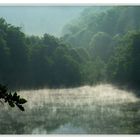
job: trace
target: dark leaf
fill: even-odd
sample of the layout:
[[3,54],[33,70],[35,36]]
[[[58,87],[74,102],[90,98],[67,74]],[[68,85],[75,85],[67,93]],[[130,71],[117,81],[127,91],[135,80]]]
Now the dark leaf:
[[8,102],[11,107],[15,107],[14,103],[12,101],[8,101]]
[[24,107],[22,105],[16,104],[21,111],[25,111]]
[[22,98],[20,99],[19,100],[19,104],[23,104],[27,102],[28,101]]
[[12,98],[13,100],[17,100],[17,93],[15,92]]

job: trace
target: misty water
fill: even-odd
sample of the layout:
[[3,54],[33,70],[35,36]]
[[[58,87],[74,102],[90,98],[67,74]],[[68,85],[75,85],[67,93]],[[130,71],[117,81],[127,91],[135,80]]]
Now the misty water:
[[139,133],[140,126],[138,125],[140,121],[140,109],[139,111],[140,104],[140,100],[133,92],[120,89],[108,84],[102,85],[103,84],[95,86],[85,86],[76,88],[62,89],[50,89],[26,90],[17,92],[28,100],[28,102],[25,106],[26,111],[22,112],[15,108],[11,109],[8,105],[1,109],[0,122],[0,133],[3,134],[129,134],[133,133],[134,134]]

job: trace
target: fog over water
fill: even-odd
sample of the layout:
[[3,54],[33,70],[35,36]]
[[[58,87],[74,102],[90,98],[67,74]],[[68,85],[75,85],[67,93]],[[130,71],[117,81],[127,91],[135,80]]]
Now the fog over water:
[[[121,90],[111,85],[108,84],[94,86],[85,86],[77,88],[65,89],[44,89],[24,91],[18,92],[29,101],[28,102],[26,107],[28,111],[32,109],[40,110],[39,112],[45,111],[39,118],[45,121],[45,124],[43,121],[37,127],[33,128],[30,133],[35,134],[45,134],[49,133],[54,134],[86,134],[91,133],[89,134],[106,133],[129,133],[130,125],[134,121],[129,119],[135,117],[131,115],[131,104],[135,104],[140,101],[140,99],[138,98],[130,91]],[[47,121],[50,116],[54,125],[59,120],[59,126],[55,127],[50,131],[46,129],[47,125],[52,122],[51,121]],[[133,113],[137,116],[140,112],[134,113],[135,111]],[[36,116],[35,123],[38,119]],[[126,106],[130,104],[129,108]],[[123,126],[121,129],[121,124]],[[43,109],[46,108],[46,111]]]
[[22,91],[20,92],[19,93],[28,100],[28,107],[31,108],[34,106],[41,106],[45,103],[62,104],[60,103],[75,105],[75,106],[87,104],[89,105],[93,103],[101,104],[103,105],[120,104],[136,102],[139,100],[133,93],[134,92],[130,92],[123,90],[118,89],[113,86],[108,84],[104,85],[100,84],[102,85],[92,86],[83,86],[78,88],[60,89],[43,89]]
[[16,108],[12,109],[8,106],[1,108],[0,125],[1,126],[0,130],[1,134],[124,134],[139,133],[139,126],[137,122],[139,121],[139,114],[140,116],[139,105],[140,99],[135,96],[131,91],[127,91],[120,89],[108,84],[101,84],[96,86],[83,86],[78,88],[60,89],[49,89],[27,90],[19,91],[18,93],[28,100],[27,104],[24,106],[26,111],[22,113]]

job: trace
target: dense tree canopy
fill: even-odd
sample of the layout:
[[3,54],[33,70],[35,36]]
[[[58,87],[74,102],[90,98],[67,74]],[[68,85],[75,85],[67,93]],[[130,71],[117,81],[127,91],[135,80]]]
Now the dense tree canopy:
[[1,30],[3,33],[0,37],[0,63],[1,67],[0,72],[0,82],[6,84],[7,84],[13,88],[22,88],[50,86],[50,87],[61,86],[72,86],[79,85],[81,80],[80,70],[78,61],[81,61],[79,57],[77,52],[72,49],[74,48],[69,47],[66,45],[59,39],[47,34],[44,34],[44,36],[40,38],[35,36],[30,36],[32,37],[27,36],[22,32],[21,31],[19,27],[15,27],[11,25],[6,23],[6,22],[2,17],[1,20]]
[[51,87],[72,86],[79,86],[82,84],[94,84],[105,81],[110,82],[128,84],[135,85],[139,86],[140,82],[140,67],[139,63],[140,57],[140,50],[139,46],[140,42],[140,22],[139,18],[140,8],[138,7],[102,7],[96,8],[92,7],[83,11],[79,19],[72,23],[65,26],[64,30],[63,37],[57,38],[48,34],[44,34],[42,37],[34,36],[28,36],[23,33],[20,28],[7,23],[2,17],[0,20],[0,83],[6,84],[13,88],[35,88],[47,86]]
[[[88,52],[92,59],[83,67],[86,67],[86,72],[89,73],[86,78],[89,77],[86,81],[91,81],[91,79],[96,83],[98,81],[95,77],[91,78],[94,74],[98,77],[96,71],[101,72],[101,77],[100,81],[103,82],[104,80],[108,82],[113,82],[121,84],[129,84],[135,86],[140,84],[139,77],[140,79],[139,72],[139,65],[138,61],[140,60],[140,55],[139,57],[140,52],[139,48],[140,42],[140,24],[139,19],[140,7],[126,6],[122,7],[109,7],[103,8],[99,7],[100,11],[96,12],[96,8],[92,7],[86,9],[78,20],[66,26],[64,32],[63,40],[67,43],[76,48],[80,47],[87,48]],[[101,61],[105,63],[100,68],[95,65],[96,60],[98,65]],[[88,64],[91,66],[86,66]]]

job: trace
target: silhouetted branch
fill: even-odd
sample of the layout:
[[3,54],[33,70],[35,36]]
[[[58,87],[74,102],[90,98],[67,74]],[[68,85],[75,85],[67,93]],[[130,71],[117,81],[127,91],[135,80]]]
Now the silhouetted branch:
[[11,107],[15,107],[15,105],[22,111],[24,111],[25,110],[23,106],[21,106],[27,102],[27,100],[23,98],[22,99],[19,95],[18,96],[16,92],[12,93],[9,91],[8,90],[6,86],[5,85],[1,85],[0,83],[0,100],[3,104],[3,100],[6,104],[8,101],[8,103]]

